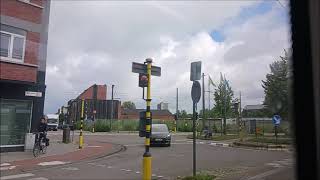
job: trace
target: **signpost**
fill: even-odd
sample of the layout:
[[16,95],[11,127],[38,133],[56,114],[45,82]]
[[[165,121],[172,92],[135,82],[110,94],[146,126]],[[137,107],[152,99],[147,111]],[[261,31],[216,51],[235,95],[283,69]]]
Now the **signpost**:
[[201,95],[201,87],[199,81],[197,81],[201,79],[201,61],[197,61],[199,62],[193,62],[191,63],[191,67],[190,80],[194,82],[193,83],[191,91],[191,95],[193,103],[193,176],[196,176],[196,121],[198,118],[197,111],[196,113],[197,103],[199,102]]
[[161,69],[160,67],[152,66],[152,60],[153,59],[149,58],[144,62],[144,64],[133,62],[132,65],[132,72],[135,73],[139,73],[139,87],[147,87],[147,92],[146,107],[145,116],[140,115],[140,120],[141,122],[145,122],[145,132],[139,133],[139,136],[145,136],[145,151],[143,155],[143,180],[151,180],[152,173],[151,162],[152,157],[150,151],[150,145],[151,127],[152,123],[151,110],[151,76],[161,76]]
[[272,119],[274,124],[275,131],[276,143],[277,145],[277,139],[278,129],[279,124],[280,126],[281,121],[281,117],[278,115],[274,115]]

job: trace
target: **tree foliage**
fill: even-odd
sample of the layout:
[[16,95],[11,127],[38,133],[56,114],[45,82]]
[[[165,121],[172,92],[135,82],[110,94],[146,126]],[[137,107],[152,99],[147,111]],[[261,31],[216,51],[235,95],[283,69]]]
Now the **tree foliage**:
[[221,74],[221,79],[219,84],[215,90],[214,91],[214,98],[215,104],[213,110],[213,112],[208,112],[215,117],[224,117],[224,111],[226,111],[226,117],[232,117],[233,115],[232,106],[232,102],[234,94],[233,91],[226,78],[223,78]]
[[126,109],[136,109],[136,108],[135,104],[131,101],[125,101],[124,103],[123,101],[122,107]]
[[262,86],[264,89],[265,97],[264,102],[270,115],[275,114],[279,114],[283,119],[287,119],[288,117],[288,69],[289,65],[288,62],[290,58],[289,54],[285,50],[285,55],[284,57],[280,56],[280,60],[276,61],[271,64],[270,65],[270,70],[271,72],[266,75],[266,80],[262,80]]

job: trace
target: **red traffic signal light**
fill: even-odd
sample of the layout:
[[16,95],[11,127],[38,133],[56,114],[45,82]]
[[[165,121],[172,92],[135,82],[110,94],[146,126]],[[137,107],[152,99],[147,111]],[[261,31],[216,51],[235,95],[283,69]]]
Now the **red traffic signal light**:
[[139,77],[139,87],[147,87],[148,83],[148,78],[146,74],[141,74],[140,72]]

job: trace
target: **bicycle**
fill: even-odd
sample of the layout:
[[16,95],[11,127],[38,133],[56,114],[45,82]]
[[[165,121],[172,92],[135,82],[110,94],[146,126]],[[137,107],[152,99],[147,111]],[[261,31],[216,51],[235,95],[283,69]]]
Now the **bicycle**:
[[33,133],[36,134],[35,143],[33,149],[33,153],[34,157],[38,157],[40,153],[45,154],[46,152],[47,147],[46,142],[46,138],[45,140],[46,134],[45,132],[39,132],[37,133]]

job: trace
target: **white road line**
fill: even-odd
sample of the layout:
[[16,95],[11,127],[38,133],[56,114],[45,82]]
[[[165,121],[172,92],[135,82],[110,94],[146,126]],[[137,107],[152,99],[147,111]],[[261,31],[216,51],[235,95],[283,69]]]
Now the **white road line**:
[[38,165],[43,166],[58,165],[62,165],[67,163],[69,162],[57,161],[51,161],[47,162],[44,162],[38,163]]
[[36,178],[26,179],[28,180],[48,180],[48,178],[40,177]]
[[124,170],[127,172],[131,172],[133,170],[128,169]]
[[265,172],[249,178],[245,180],[260,180],[266,177],[276,173],[282,171],[283,168],[278,168],[268,171]]
[[267,163],[264,165],[271,166],[277,168],[283,167],[283,166],[277,163]]
[[26,173],[24,174],[18,174],[14,175],[4,176],[0,178],[2,180],[7,180],[21,178],[30,177],[35,175],[31,173]]
[[101,146],[87,146],[87,148],[99,148],[103,146]]
[[0,167],[5,166],[10,166],[12,164],[8,163],[2,163],[1,165],[0,163]]
[[163,176],[157,176],[157,178],[163,178]]
[[121,171],[126,171],[126,169],[121,169]]
[[3,166],[5,167],[0,167],[0,171],[9,170],[15,169],[17,167],[15,166]]
[[111,169],[113,167],[111,166],[107,166],[108,169]]
[[140,172],[138,171],[134,172],[137,174],[140,174]]
[[152,174],[152,177],[155,177],[156,175],[157,174]]
[[64,168],[60,168],[64,170],[75,171],[79,170],[79,168],[75,167],[68,167]]

